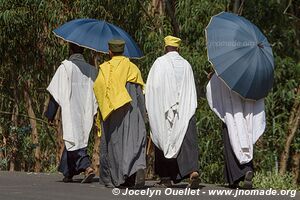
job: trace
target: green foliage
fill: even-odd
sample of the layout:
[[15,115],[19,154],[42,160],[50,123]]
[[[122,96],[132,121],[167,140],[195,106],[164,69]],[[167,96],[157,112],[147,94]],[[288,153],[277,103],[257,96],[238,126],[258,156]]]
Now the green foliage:
[[[291,57],[283,58],[277,56],[275,62],[276,62],[275,79],[275,83],[273,89],[265,100],[266,108],[267,123],[267,127],[265,132],[262,137],[258,143],[256,150],[256,155],[257,167],[261,169],[265,169],[270,170],[274,169],[279,161],[280,157],[280,153],[282,152],[288,126],[288,122],[293,103],[296,97],[295,89],[300,83],[300,75],[297,69],[297,64]],[[296,134],[295,140],[299,142],[299,134]],[[296,151],[298,149],[293,147],[293,151]],[[299,144],[295,142],[294,144],[298,146]],[[300,133],[300,130],[297,131]]]
[[[142,59],[134,60],[141,70],[145,82],[150,68],[155,59],[164,54],[163,37],[174,32],[170,22],[170,18],[163,13],[159,14],[151,11],[152,0],[138,1],[127,1],[101,0],[0,0],[0,63],[0,111],[12,113],[16,102],[20,114],[27,114],[23,93],[26,80],[30,81],[29,90],[36,117],[43,120],[44,101],[47,97],[46,88],[60,62],[69,56],[67,44],[60,39],[55,37],[52,31],[70,19],[86,17],[106,20],[119,26],[128,32],[138,43],[145,55]],[[257,25],[265,34],[272,45],[275,57],[275,80],[273,89],[265,100],[267,121],[267,129],[256,145],[254,164],[258,172],[255,179],[255,186],[265,188],[271,187],[282,188],[285,180],[288,188],[293,188],[290,175],[281,178],[275,173],[268,173],[264,171],[277,171],[278,163],[285,141],[291,109],[295,100],[295,89],[300,83],[299,21],[294,17],[284,14],[288,1],[280,0],[260,1],[245,1],[242,15]],[[179,52],[192,64],[196,83],[198,98],[198,108],[196,113],[199,143],[199,162],[201,178],[205,183],[223,183],[223,147],[221,131],[221,122],[208,107],[205,97],[205,87],[208,81],[207,75],[213,68],[207,60],[205,33],[205,28],[212,16],[222,11],[230,9],[230,0],[185,0],[176,2],[176,11],[175,16],[179,26],[179,35],[183,41]],[[8,153],[12,148],[14,143],[8,140],[16,133],[18,138],[17,144],[19,165],[26,165],[25,169],[31,172],[34,162],[33,149],[40,145],[43,156],[42,165],[44,171],[55,171],[55,144],[54,131],[38,120],[39,144],[32,144],[31,132],[28,118],[19,115],[17,128],[12,122],[12,116],[8,114],[0,114],[0,150],[4,156],[0,161],[0,169],[8,169],[10,158]],[[300,130],[298,130],[290,151],[297,152],[300,148]],[[91,57],[92,53],[88,50],[85,57]],[[7,139],[8,143],[4,145],[2,141]],[[93,141],[88,151],[92,151]],[[106,58],[102,54],[101,61]]]
[[[299,25],[295,24],[298,22],[299,24],[299,19],[291,17],[284,13],[289,1],[280,0],[282,1],[274,0],[270,0],[268,1],[245,1],[245,7],[243,15],[249,19],[255,24],[266,34],[269,41],[273,47],[273,51],[282,56],[288,56],[293,57],[299,60],[300,59],[299,38]],[[296,8],[296,0],[294,3]]]
[[255,188],[268,189],[270,188],[280,190],[300,190],[300,187],[295,185],[293,182],[293,175],[290,173],[284,174],[286,175],[281,175],[273,171],[262,171],[255,173],[253,181],[253,183]]
[[[8,159],[6,158],[4,158],[0,160],[0,168],[3,169],[7,169],[8,167]],[[1,149],[2,151],[4,150],[2,149]]]
[[219,119],[211,112],[205,100],[201,99],[198,103],[197,120],[197,124],[199,136],[198,137],[199,144],[198,144],[200,156],[199,154],[199,160],[200,176],[202,181],[204,182],[219,183],[223,183],[224,160],[223,155],[223,150],[222,135],[220,131],[222,126]]

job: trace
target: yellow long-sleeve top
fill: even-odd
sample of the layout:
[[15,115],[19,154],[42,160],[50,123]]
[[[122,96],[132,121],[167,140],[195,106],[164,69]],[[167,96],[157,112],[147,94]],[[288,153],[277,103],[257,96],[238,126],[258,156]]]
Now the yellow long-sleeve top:
[[111,60],[100,65],[100,70],[97,78],[94,83],[94,90],[96,98],[98,102],[102,120],[105,121],[111,112],[121,107],[132,100],[126,88],[126,83],[129,82],[139,84],[144,88],[144,82],[142,78],[141,73],[137,66],[133,63],[125,56],[114,56]]

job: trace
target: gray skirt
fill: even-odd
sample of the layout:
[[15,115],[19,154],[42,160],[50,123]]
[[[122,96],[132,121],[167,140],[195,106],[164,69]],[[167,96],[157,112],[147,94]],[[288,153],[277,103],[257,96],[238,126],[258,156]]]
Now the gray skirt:
[[194,115],[190,120],[187,131],[184,138],[177,158],[168,159],[164,157],[164,155],[162,151],[155,146],[155,173],[159,175],[160,178],[170,178],[175,183],[177,183],[184,179],[189,177],[192,172],[198,172],[199,168],[198,160],[199,152],[197,139],[197,135],[196,120]]
[[247,171],[254,171],[254,169],[252,160],[248,163],[244,164],[240,164],[233,151],[230,141],[227,127],[225,123],[223,123],[223,131],[224,153],[225,164],[224,171],[225,180],[231,185],[243,180]]
[[61,157],[60,163],[58,169],[59,172],[63,173],[64,176],[70,178],[81,173],[82,172],[84,172],[86,168],[90,167],[91,163],[90,159],[87,153],[87,148],[83,148],[73,151],[67,151],[65,147]]
[[109,186],[113,186],[117,187],[124,183],[127,178],[135,174],[137,170],[146,168],[146,139],[145,116],[146,112],[145,107],[145,99],[140,85],[131,83],[127,83],[126,88],[132,99],[131,102],[112,112],[108,119],[102,123],[103,132],[101,137],[100,148],[100,183]]

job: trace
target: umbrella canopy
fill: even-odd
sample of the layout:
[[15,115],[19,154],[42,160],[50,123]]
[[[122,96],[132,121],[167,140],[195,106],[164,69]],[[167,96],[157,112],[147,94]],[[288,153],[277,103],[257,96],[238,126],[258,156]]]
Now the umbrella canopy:
[[274,61],[272,49],[267,39],[256,26],[246,19],[231,13],[222,12],[211,18],[210,22],[206,28],[206,34],[208,58],[214,68],[216,73],[226,84],[230,88],[241,96],[246,99],[258,100],[266,96],[272,87],[273,83]]
[[108,53],[108,41],[112,39],[121,39],[125,41],[124,55],[131,58],[139,58],[143,56],[142,52],[137,45],[130,35],[120,28],[112,24],[107,22],[94,19],[75,19],[64,24],[58,28],[53,31],[55,35],[65,40],[66,41],[74,43],[80,46],[88,48],[97,51],[97,52]]

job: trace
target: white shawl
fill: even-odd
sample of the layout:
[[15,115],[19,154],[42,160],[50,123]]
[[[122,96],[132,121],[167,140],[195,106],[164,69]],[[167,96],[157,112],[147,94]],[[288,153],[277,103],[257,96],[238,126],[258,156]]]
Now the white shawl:
[[264,103],[264,98],[257,101],[246,100],[242,99],[239,95],[233,92],[227,87],[223,81],[214,74],[206,87],[207,91],[207,99],[210,107],[221,120],[225,123],[227,127],[231,145],[234,152],[241,165],[247,163],[251,161],[253,157],[253,146],[261,135],[262,135],[265,129],[266,124],[265,120]]
[[[96,99],[93,92],[93,81],[92,77],[96,77],[96,71],[94,67],[80,60],[83,66],[76,66],[72,61],[64,60],[57,70],[49,85],[47,89],[59,105],[61,105],[62,113],[63,138],[67,150],[72,151],[77,150],[81,148],[87,147],[89,136],[92,126],[93,122],[93,118],[97,111],[97,104]],[[88,70],[91,76],[82,73]]]
[[152,131],[151,136],[154,143],[157,147],[163,151],[166,158],[176,158],[178,154],[190,120],[194,114],[197,106],[197,100],[196,91],[192,69],[189,63],[178,54],[177,59],[180,59],[183,64],[184,70],[182,82],[180,91],[177,90],[173,64],[177,64],[175,59],[172,62],[172,58],[170,55],[166,54],[155,61],[149,73],[146,85],[145,94],[147,112],[148,112],[150,126]]

